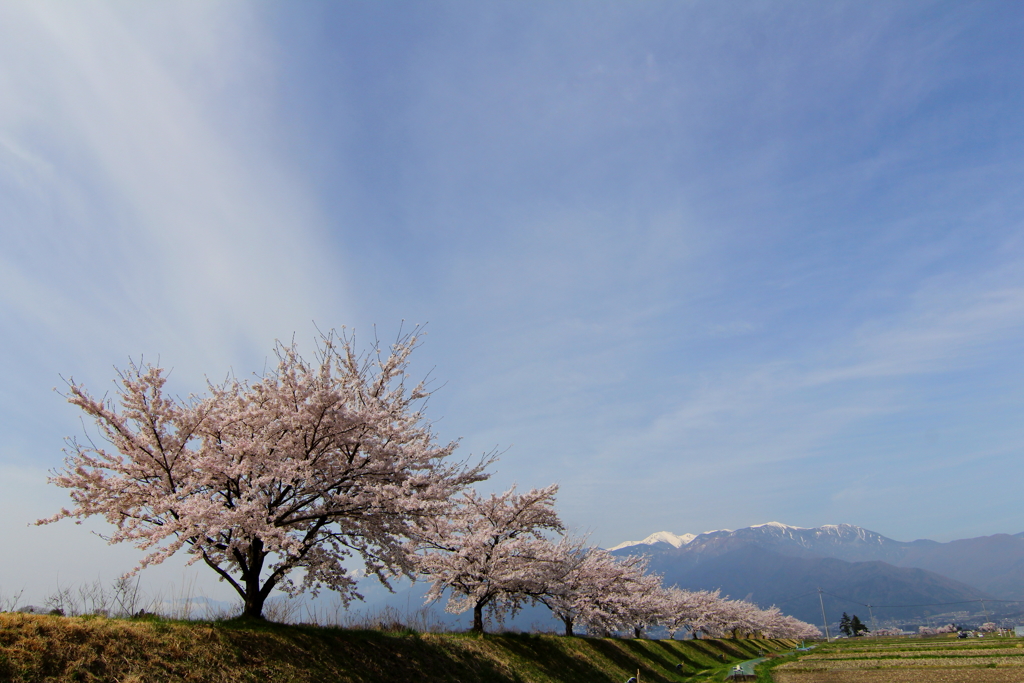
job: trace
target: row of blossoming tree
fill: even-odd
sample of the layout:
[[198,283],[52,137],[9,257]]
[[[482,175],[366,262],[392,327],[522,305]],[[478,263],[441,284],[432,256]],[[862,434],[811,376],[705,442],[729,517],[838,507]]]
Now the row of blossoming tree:
[[408,358],[418,343],[416,333],[400,336],[387,351],[375,343],[368,354],[357,353],[352,337],[331,333],[322,337],[313,363],[301,358],[294,345],[277,345],[277,369],[249,381],[230,378],[222,384],[209,384],[207,395],[178,398],[165,392],[166,374],[161,368],[133,363],[120,372],[116,399],[94,397],[72,379],[66,398],[95,420],[104,443],[70,441],[64,466],[49,481],[69,490],[74,506],[38,523],[101,515],[114,527],[109,543],[129,542],[147,552],[135,571],[181,552],[209,567],[241,596],[245,617],[261,618],[265,601],[275,589],[290,594],[335,590],[345,604],[360,595],[345,561],[356,558],[385,585],[400,575],[429,579],[431,601],[448,595],[450,612],[474,611],[473,630],[483,631],[485,610],[499,620],[530,602],[546,604],[571,635],[576,625],[594,633],[631,632],[638,636],[652,625],[715,636],[743,630],[781,638],[815,635],[818,630],[772,609],[762,611],[750,603],[723,599],[716,593],[664,589],[641,557],[617,558],[567,534],[553,506],[557,487],[481,497],[470,486],[486,479],[495,455],[487,453],[474,462],[453,460],[457,442],[440,444],[420,409],[430,393],[423,383],[408,383]]
[[651,627],[660,626],[672,637],[681,632],[712,637],[725,637],[739,633],[778,638],[820,637],[818,628],[781,613],[778,608],[762,609],[747,601],[725,599],[716,591],[694,591],[663,587],[661,577],[648,571],[648,558],[638,556],[616,557],[606,550],[586,545],[585,539],[566,534],[553,506],[557,485],[518,494],[515,489],[483,498],[472,492],[464,493],[453,512],[422,525],[410,545],[415,551],[415,567],[433,583],[427,599],[439,599],[448,591],[447,610],[457,613],[473,610],[473,631],[483,631],[485,609],[499,621],[528,603],[544,603],[564,625],[566,635],[572,636],[578,626],[593,634],[628,633],[639,638]]

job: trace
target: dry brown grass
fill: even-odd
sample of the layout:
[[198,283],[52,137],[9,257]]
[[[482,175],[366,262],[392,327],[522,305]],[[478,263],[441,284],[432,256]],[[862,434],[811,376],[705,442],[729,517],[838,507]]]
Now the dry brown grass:
[[74,682],[157,683],[181,681],[204,683],[381,683],[429,681],[433,683],[587,683],[624,681],[640,668],[644,683],[668,683],[679,680],[675,666],[682,661],[690,672],[722,664],[721,655],[731,662],[754,657],[759,649],[776,650],[792,647],[793,641],[662,641],[568,638],[536,635],[495,635],[481,638],[454,634],[366,631],[264,624],[210,624],[33,615],[0,613],[0,681],[16,683],[69,683]]
[[[19,614],[1,614],[0,619],[0,680],[21,681],[50,681],[65,680],[88,681],[210,681],[259,680],[287,673],[287,668],[253,654],[257,649],[275,651],[288,646],[284,643],[265,643],[274,640],[272,635],[262,634],[248,642],[241,632],[224,629],[188,627],[182,625],[97,618],[67,618]],[[226,675],[226,669],[236,669],[232,664],[246,664],[244,676]]]

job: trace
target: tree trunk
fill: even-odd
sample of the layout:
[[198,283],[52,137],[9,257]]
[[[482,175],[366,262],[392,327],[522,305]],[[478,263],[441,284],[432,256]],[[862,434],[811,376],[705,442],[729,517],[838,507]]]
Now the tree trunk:
[[256,619],[263,619],[262,611],[265,599],[260,590],[250,591],[247,588],[247,592],[245,596],[242,617]]
[[244,598],[244,607],[242,615],[244,618],[263,619],[262,611],[265,602],[274,585],[269,580],[265,586],[260,586],[260,577],[265,557],[262,541],[257,538],[252,541],[248,553],[248,566],[243,575],[245,593]]
[[484,603],[477,603],[474,607],[474,615],[472,631],[475,633],[483,634],[484,631],[482,614]]
[[638,639],[641,638],[642,634],[642,630],[643,630],[641,626],[635,626],[634,629],[634,637]]
[[573,626],[573,619],[570,617],[563,617],[562,619],[565,626],[565,635],[569,637],[574,637]]

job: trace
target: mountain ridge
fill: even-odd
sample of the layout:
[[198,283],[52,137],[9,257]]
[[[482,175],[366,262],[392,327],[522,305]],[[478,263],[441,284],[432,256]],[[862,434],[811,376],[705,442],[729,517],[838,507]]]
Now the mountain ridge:
[[845,611],[868,605],[916,606],[920,609],[886,608],[885,618],[909,618],[936,610],[928,605],[979,603],[983,600],[1024,601],[1024,532],[957,540],[944,543],[927,539],[897,541],[856,525],[838,524],[807,528],[772,522],[734,530],[721,529],[697,534],[654,533],[640,542],[626,542],[610,550],[617,556],[643,554],[651,557],[651,569],[664,575],[666,584],[689,589],[718,589],[734,597],[749,598],[763,606],[776,603],[785,611],[806,620],[821,618],[817,594],[791,605],[786,605],[795,594],[819,587],[835,597],[831,599],[837,609]]

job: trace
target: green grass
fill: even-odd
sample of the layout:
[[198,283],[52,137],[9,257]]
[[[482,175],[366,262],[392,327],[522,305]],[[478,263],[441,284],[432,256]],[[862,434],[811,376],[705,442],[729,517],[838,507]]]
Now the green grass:
[[755,672],[757,676],[756,683],[774,683],[774,679],[772,675],[772,671],[775,667],[795,661],[799,658],[800,654],[788,654],[767,660],[755,667]]
[[[47,683],[117,681],[124,683],[154,683],[166,681],[281,683],[290,682],[389,683],[393,682],[510,683],[621,683],[640,670],[642,683],[663,683],[701,680],[700,670],[722,671],[735,662],[756,657],[758,650],[775,651],[792,647],[792,641],[744,640],[672,641],[580,638],[527,634],[474,635],[464,634],[421,634],[414,631],[387,632],[243,622],[208,623],[0,614],[0,680],[21,683]],[[683,674],[674,668],[682,662]]]

